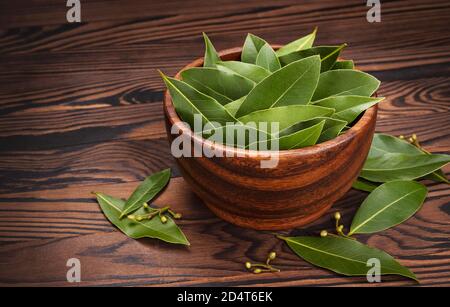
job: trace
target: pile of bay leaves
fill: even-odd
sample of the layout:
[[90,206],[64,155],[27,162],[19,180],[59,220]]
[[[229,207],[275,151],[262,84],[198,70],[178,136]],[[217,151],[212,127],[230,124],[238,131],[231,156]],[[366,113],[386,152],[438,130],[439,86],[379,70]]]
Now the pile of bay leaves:
[[[248,34],[241,53],[241,61],[222,61],[208,37],[204,34],[206,48],[203,67],[195,67],[184,70],[181,74],[182,81],[161,74],[171,95],[174,106],[180,118],[192,128],[196,114],[202,120],[203,136],[228,145],[253,149],[269,149],[275,139],[279,150],[285,150],[309,146],[335,138],[351,125],[363,111],[384,99],[370,96],[378,89],[380,83],[375,77],[354,68],[353,61],[338,61],[339,54],[346,45],[313,47],[316,29],[312,33],[288,44],[275,51],[266,41],[252,34]],[[237,136],[239,129],[256,132],[257,137],[253,138],[247,137],[238,143]],[[234,127],[228,131],[237,131],[234,137],[225,137],[224,128],[231,123]]]

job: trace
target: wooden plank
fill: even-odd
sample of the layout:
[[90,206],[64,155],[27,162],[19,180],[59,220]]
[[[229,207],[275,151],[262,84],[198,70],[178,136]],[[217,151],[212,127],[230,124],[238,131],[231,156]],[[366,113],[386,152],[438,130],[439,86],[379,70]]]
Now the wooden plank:
[[[82,187],[19,193],[26,201],[14,200],[14,193],[2,198],[2,208],[0,212],[0,240],[14,239],[17,243],[0,246],[0,284],[5,285],[67,285],[65,279],[67,258],[78,257],[82,264],[82,279],[84,285],[216,285],[352,285],[365,283],[363,278],[345,278],[314,267],[297,258],[285,245],[269,233],[243,229],[224,222],[213,216],[193,194],[182,178],[172,180],[166,191],[154,202],[159,205],[169,204],[185,215],[179,223],[192,243],[191,248],[176,247],[151,239],[133,240],[126,237],[105,220],[94,198],[89,194],[91,187]],[[432,184],[429,196],[423,208],[416,216],[399,226],[376,235],[359,237],[371,245],[385,249],[414,271],[425,285],[438,282],[442,285],[449,285],[450,272],[448,241],[450,229],[443,205],[450,201],[444,185]],[[243,264],[247,260],[257,262],[270,250],[275,250],[279,256],[274,263],[282,269],[281,273],[256,275],[244,271]],[[332,209],[341,211],[344,218],[343,222],[347,225],[365,194],[360,192],[351,191]],[[100,191],[125,198],[135,186],[131,183],[121,184],[107,184],[94,187]],[[328,214],[306,229],[300,229],[292,234],[316,234],[322,229],[332,230],[333,224]],[[385,277],[382,285],[413,285],[413,282],[396,277]]]

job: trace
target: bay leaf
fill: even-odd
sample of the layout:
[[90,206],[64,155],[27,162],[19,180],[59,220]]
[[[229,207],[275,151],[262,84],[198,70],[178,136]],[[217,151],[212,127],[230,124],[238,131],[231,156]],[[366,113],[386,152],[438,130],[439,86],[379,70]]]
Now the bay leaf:
[[[125,201],[102,193],[95,193],[99,204],[103,212],[107,219],[129,237],[135,239],[146,237],[159,239],[169,243],[188,245],[190,244],[183,233],[172,219],[167,215],[167,222],[163,224],[159,218],[154,218],[150,220],[137,221],[133,221],[127,218],[121,220],[119,217],[125,205]],[[150,209],[140,208],[135,214],[144,214],[148,213]]]
[[205,131],[203,132],[208,135],[204,137],[212,141],[234,147],[241,148],[248,148],[249,144],[253,143],[258,140],[270,140],[271,136],[267,133],[258,129],[258,126],[254,125],[245,125],[241,123],[236,123],[232,124],[228,124],[224,126],[213,129],[209,131]]
[[354,69],[354,64],[353,60],[343,60],[341,61],[336,61],[336,62],[331,69],[333,70],[340,69]]
[[[183,81],[168,77],[161,73],[161,75],[171,95],[174,106],[181,119],[189,124],[192,130],[194,126],[194,115],[197,114],[201,115],[204,124],[211,123],[218,127],[224,125],[228,122],[235,122],[234,117],[218,102],[215,99],[200,92]],[[216,125],[213,123],[215,122],[219,123]]]
[[222,61],[224,62],[219,62],[215,65],[220,69],[222,67],[229,69],[235,73],[255,82],[258,83],[271,74],[269,71],[257,65],[236,61]]
[[269,44],[265,44],[259,51],[256,60],[256,65],[262,67],[271,72],[273,72],[281,68],[281,65],[279,60],[275,52]]
[[423,204],[427,194],[427,190],[425,186],[415,181],[391,181],[383,184],[373,190],[363,202],[354,217],[350,229],[349,235],[360,233],[372,233],[381,231],[397,225],[405,221],[417,212]]
[[316,36],[317,30],[317,26],[313,31],[313,32],[307,35],[289,43],[280,48],[276,51],[277,56],[280,57],[293,52],[298,51],[305,49],[311,48],[314,42]]
[[[386,153],[402,153],[410,155],[415,155],[432,154],[418,148],[405,140],[390,135],[379,133],[375,133],[372,142],[368,157],[371,158],[382,155]],[[439,182],[449,183],[442,169],[439,169],[425,176],[424,179],[429,179],[434,181]]]
[[250,33],[249,33],[246,38],[243,47],[241,55],[241,61],[246,63],[255,64],[257,56],[260,50],[267,42],[261,38],[257,37],[257,36]]
[[320,74],[319,82],[313,96],[312,101],[316,101],[331,96],[354,95],[365,96],[371,96],[378,88],[380,84],[379,80],[369,74],[356,70],[341,69],[337,70],[330,70]]
[[300,130],[288,135],[285,135],[279,138],[279,149],[284,150],[295,149],[315,145],[318,140],[320,136],[326,120],[323,120],[318,123],[307,128]]
[[338,136],[342,129],[346,126],[347,122],[338,119],[327,117],[315,117],[314,119],[299,122],[291,126],[286,128],[279,133],[280,136],[288,135],[316,124],[320,123],[321,121],[325,121],[324,125],[318,140],[317,139],[317,143],[326,142],[324,141],[330,140]]
[[[245,124],[253,122],[255,123],[266,122],[268,123],[268,127],[270,127],[271,123],[279,123],[279,132],[299,122],[306,121],[318,117],[326,117],[332,115],[334,111],[334,109],[311,105],[292,105],[286,106],[278,107],[256,111],[242,117],[239,117],[238,120]],[[268,133],[274,133],[273,131]]]
[[299,51],[293,52],[286,55],[280,57],[280,63],[284,66],[295,61],[315,55],[319,55],[321,59],[321,72],[327,71],[332,68],[338,58],[341,51],[346,45],[345,44],[338,46],[319,46],[306,49]]
[[207,35],[203,31],[203,35],[205,43],[204,66],[205,67],[214,67],[216,63],[220,61],[221,60],[215,48],[210,40]]
[[333,96],[329,97],[316,101],[314,101],[314,105],[317,105],[330,108],[334,108],[335,112],[332,117],[351,123],[363,112],[374,105],[378,103],[384,99],[384,97],[379,97],[375,98],[364,96],[348,95],[343,96]]
[[255,84],[254,82],[237,74],[225,71],[215,68],[201,68],[195,67],[182,71],[181,75],[182,80],[204,94],[213,98],[223,105],[233,101],[248,94]]
[[320,69],[320,60],[319,56],[312,56],[292,63],[276,71],[256,85],[249,93],[236,114],[237,117],[241,117],[255,111],[276,107],[290,105],[305,105],[310,101],[318,82]]
[[229,103],[224,106],[228,111],[231,115],[235,116],[235,115],[237,111],[240,107],[244,100],[245,100],[246,96],[244,96],[234,101]]
[[280,239],[284,240],[293,251],[300,257],[312,264],[346,276],[366,276],[370,267],[367,266],[367,261],[372,258],[377,258],[380,262],[381,275],[400,275],[418,281],[415,275],[407,268],[398,263],[392,256],[381,250],[367,246],[355,240],[335,236],[319,237],[283,237],[279,236]]
[[420,155],[424,154],[420,149],[406,141],[387,134],[379,133],[375,133],[373,137],[370,150],[367,158],[372,158],[376,157],[381,156],[387,153],[400,153],[408,155]]
[[368,192],[372,192],[373,190],[379,186],[380,185],[375,183],[362,179],[364,178],[358,178],[353,182],[352,187],[353,188],[357,190]]
[[449,162],[450,162],[450,156],[446,155],[432,154],[434,155],[410,155],[399,153],[387,153],[380,156],[372,157],[368,157],[359,176],[367,180],[375,182],[386,182],[396,180],[411,180],[425,176],[441,168]]
[[121,218],[135,211],[143,205],[143,203],[151,201],[162,189],[166,186],[170,179],[171,170],[169,168],[162,171],[153,174],[149,176],[139,185],[128,199],[123,207],[123,211],[119,218]]

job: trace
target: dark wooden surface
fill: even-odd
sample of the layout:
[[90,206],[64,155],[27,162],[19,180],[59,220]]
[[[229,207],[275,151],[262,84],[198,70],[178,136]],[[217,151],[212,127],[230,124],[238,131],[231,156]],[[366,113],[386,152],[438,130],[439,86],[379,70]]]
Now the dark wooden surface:
[[[359,67],[374,74],[383,82],[378,94],[388,97],[380,106],[376,130],[393,134],[417,133],[427,149],[434,152],[450,153],[450,102],[449,98],[450,38],[449,30],[450,6],[449,1],[382,1],[382,23],[367,23],[365,1],[263,1],[259,0],[237,1],[143,1],[82,1],[82,24],[67,24],[65,1],[50,0],[34,1],[0,1],[0,285],[39,285],[66,286],[66,260],[75,256],[82,261],[82,285],[221,285],[229,286],[266,285],[284,286],[301,285],[367,285],[364,278],[347,278],[314,267],[297,258],[271,234],[235,227],[215,217],[191,192],[175,167],[165,134],[162,109],[163,85],[157,73],[158,68],[170,75],[203,53],[202,31],[208,32],[218,49],[241,45],[247,32],[252,32],[274,43],[285,43],[319,26],[318,44],[349,43],[343,57],[355,59]],[[417,274],[423,285],[450,285],[450,187],[443,184],[429,183],[429,196],[421,211],[402,225],[374,235],[358,237],[363,241],[384,249]],[[169,204],[186,217],[180,223],[192,244],[190,248],[176,247],[154,240],[131,240],[115,229],[103,216],[90,191],[101,191],[119,197],[126,197],[144,176],[166,167],[173,167],[173,180],[155,204]],[[244,261],[262,261],[271,249],[280,254],[276,262],[282,273],[254,275],[244,271]],[[352,190],[333,207],[343,212],[346,225],[366,194]],[[322,229],[333,229],[329,215],[307,227],[293,230],[291,234],[316,234]],[[410,281],[396,277],[383,277],[384,285],[415,285]]]

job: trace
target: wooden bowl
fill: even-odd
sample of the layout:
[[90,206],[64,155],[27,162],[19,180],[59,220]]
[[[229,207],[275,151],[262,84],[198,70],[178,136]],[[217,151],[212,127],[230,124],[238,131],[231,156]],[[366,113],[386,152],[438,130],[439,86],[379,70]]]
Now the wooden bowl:
[[[330,209],[333,203],[347,192],[358,175],[368,154],[374,132],[377,114],[377,106],[372,107],[363,114],[353,127],[334,139],[312,146],[299,149],[285,150],[279,152],[279,164],[273,168],[261,168],[260,161],[268,159],[261,152],[236,148],[214,143],[194,134],[189,128],[182,123],[174,108],[170,94],[166,91],[164,97],[164,108],[167,132],[170,143],[181,133],[191,141],[191,149],[195,145],[207,145],[231,154],[223,157],[187,157],[175,158],[184,178],[192,189],[217,216],[229,222],[241,226],[261,230],[283,230],[305,225],[317,219]],[[220,52],[221,60],[239,60],[242,48],[233,48]],[[184,69],[203,66],[203,57],[182,68]],[[177,134],[171,134],[171,125],[177,125],[181,131]],[[175,78],[180,78],[180,71]]]

